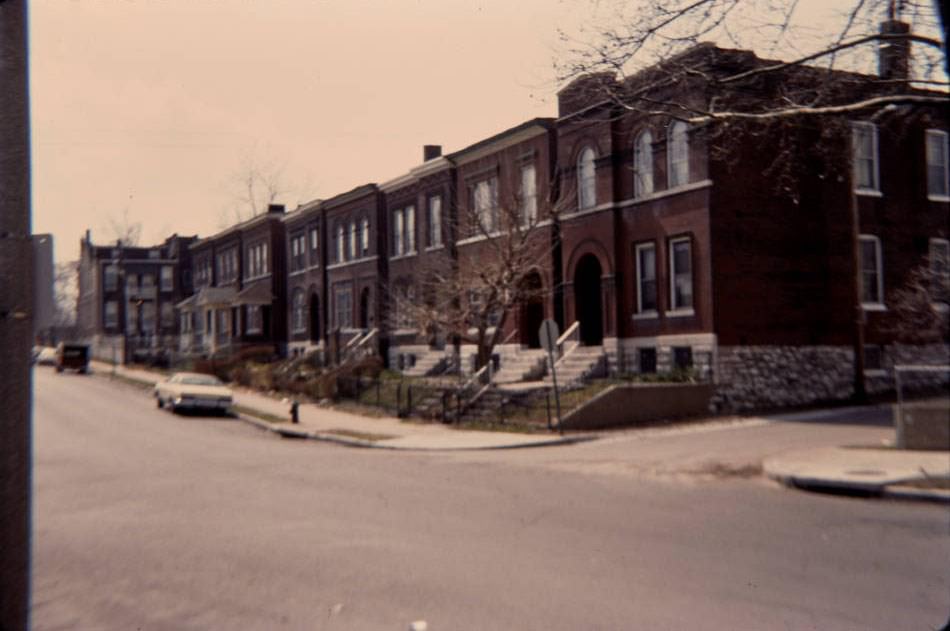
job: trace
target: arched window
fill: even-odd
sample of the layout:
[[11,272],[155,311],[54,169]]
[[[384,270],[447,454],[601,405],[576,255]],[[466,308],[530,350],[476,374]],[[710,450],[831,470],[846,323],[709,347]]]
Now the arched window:
[[299,288],[294,290],[292,297],[292,329],[294,333],[306,332],[306,323],[307,319],[306,308],[306,300],[304,291]]
[[668,188],[673,188],[687,184],[689,180],[689,161],[688,128],[686,123],[682,121],[676,121],[668,129],[668,149],[667,153],[668,163]]
[[357,222],[350,222],[349,241],[349,258],[358,258],[359,256],[358,244],[359,240]]
[[654,191],[653,184],[653,166],[652,135],[649,130],[644,130],[636,138],[634,150],[634,169],[635,173],[634,188],[635,197],[642,197],[650,194]]
[[338,223],[336,229],[336,238],[335,249],[337,262],[341,262],[345,261],[345,229],[342,223]]
[[363,256],[369,255],[370,246],[369,221],[367,218],[363,218],[361,222],[361,228],[360,232],[361,236],[361,252]]
[[595,155],[594,150],[590,147],[586,147],[581,152],[578,158],[577,167],[578,203],[580,209],[592,208],[596,204],[595,181],[595,164],[594,166]]

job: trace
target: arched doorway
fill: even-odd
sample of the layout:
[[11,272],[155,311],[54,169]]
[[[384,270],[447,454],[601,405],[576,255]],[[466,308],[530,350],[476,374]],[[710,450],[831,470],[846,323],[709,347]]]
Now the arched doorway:
[[522,289],[525,297],[521,305],[520,322],[520,340],[530,348],[540,348],[539,330],[544,319],[543,284],[540,275],[536,272],[531,272],[522,281]]
[[581,258],[576,267],[574,279],[575,311],[577,319],[580,323],[580,338],[583,345],[598,346],[603,343],[603,323],[601,285],[602,270],[598,258],[590,253]]
[[320,321],[319,298],[316,293],[312,293],[310,299],[309,320],[310,338],[311,342],[316,343],[320,341]]
[[370,321],[369,315],[370,289],[367,287],[362,290],[360,297],[359,314],[359,327],[363,329],[368,329]]

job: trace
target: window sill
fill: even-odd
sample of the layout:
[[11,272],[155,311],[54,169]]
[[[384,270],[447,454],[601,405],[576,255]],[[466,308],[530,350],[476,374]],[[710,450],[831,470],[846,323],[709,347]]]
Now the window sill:
[[882,303],[862,303],[861,307],[865,311],[879,312],[883,312],[887,311],[887,307]]
[[425,252],[431,252],[435,251],[444,250],[445,248],[444,244],[439,244],[437,245],[429,246],[425,248]]
[[669,318],[688,317],[695,316],[695,312],[693,308],[682,308],[680,309],[676,309],[666,312],[666,316]]
[[854,192],[855,195],[869,197],[882,198],[883,194],[880,190],[872,189],[855,189]]
[[296,276],[304,274],[307,272],[307,269],[298,269],[289,272],[288,276]]
[[390,257],[390,261],[395,261],[414,257],[419,253],[415,250],[413,250],[408,252]]
[[[246,277],[244,278],[244,282],[248,282],[263,279],[268,278],[272,275],[270,273],[266,273],[268,274],[264,274],[255,276]],[[234,284],[232,283],[227,283],[230,284]]]
[[647,311],[633,314],[632,317],[633,320],[651,320],[656,319],[660,316],[657,311]]
[[864,370],[864,377],[886,377],[888,374],[886,370],[882,369],[868,369]]
[[934,202],[950,202],[950,196],[947,195],[930,194],[926,195],[928,200]]

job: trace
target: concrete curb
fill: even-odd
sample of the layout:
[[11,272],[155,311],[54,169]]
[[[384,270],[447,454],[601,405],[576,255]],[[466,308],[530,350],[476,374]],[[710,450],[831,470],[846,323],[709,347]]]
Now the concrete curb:
[[833,492],[868,497],[876,497],[901,500],[946,503],[950,504],[950,491],[938,489],[921,489],[904,485],[900,483],[888,483],[884,484],[867,482],[847,481],[833,479],[783,474],[769,471],[765,468],[764,472],[767,477],[787,487],[803,490],[821,492]]
[[285,438],[314,440],[342,445],[347,447],[396,451],[439,452],[462,451],[476,451],[518,449],[523,449],[574,444],[596,440],[599,436],[587,435],[553,438],[549,440],[523,444],[493,445],[474,447],[416,447],[380,444],[381,441],[371,441],[358,439],[325,432],[303,430],[284,424],[279,425],[259,419],[247,414],[243,413],[236,415],[237,419]]

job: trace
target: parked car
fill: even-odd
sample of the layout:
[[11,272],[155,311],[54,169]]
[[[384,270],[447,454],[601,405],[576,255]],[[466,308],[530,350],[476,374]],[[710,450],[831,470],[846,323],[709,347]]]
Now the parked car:
[[89,350],[89,346],[85,344],[69,343],[60,343],[56,349],[56,371],[61,373],[66,369],[76,370],[80,373],[88,373],[90,355]]
[[158,383],[153,390],[157,405],[160,409],[166,406],[174,412],[181,410],[200,410],[219,411],[227,414],[231,413],[233,404],[233,396],[232,391],[214,376],[200,373],[180,372],[174,374],[166,380]]
[[57,356],[56,349],[52,347],[45,347],[35,346],[33,353],[33,362],[38,365],[55,365],[57,362]]

